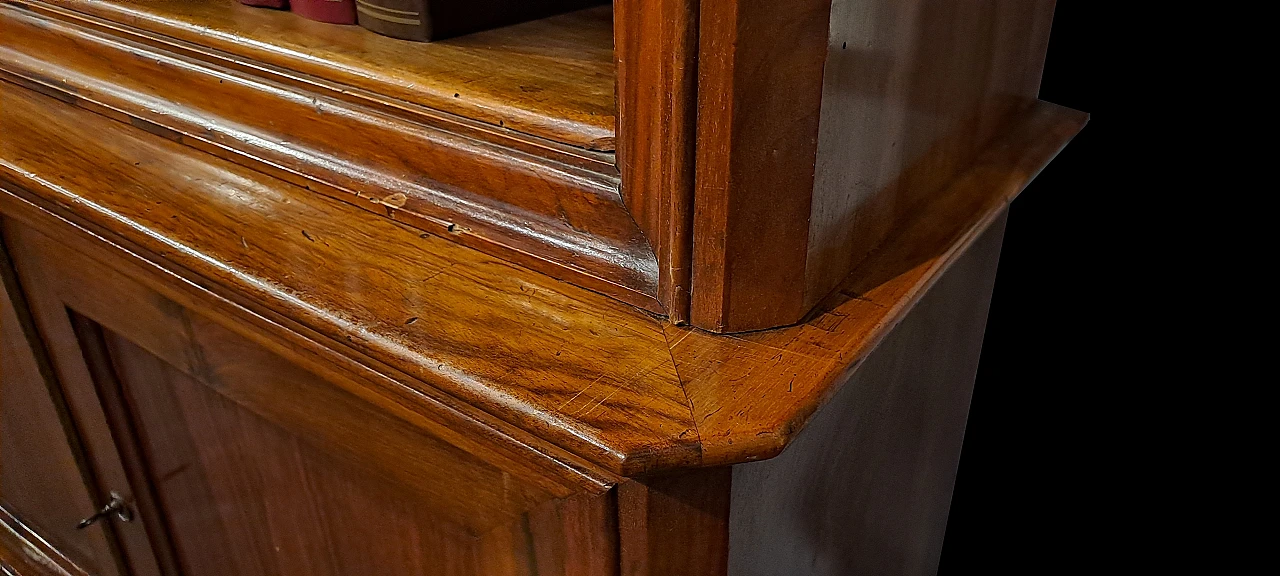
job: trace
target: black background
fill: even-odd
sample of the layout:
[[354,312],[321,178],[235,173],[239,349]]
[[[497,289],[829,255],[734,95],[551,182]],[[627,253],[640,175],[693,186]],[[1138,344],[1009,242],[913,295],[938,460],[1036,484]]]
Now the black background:
[[1096,495],[1107,471],[1097,460],[1095,430],[1105,416],[1099,413],[1099,353],[1105,321],[1096,290],[1107,274],[1105,252],[1115,230],[1103,194],[1118,194],[1106,177],[1105,159],[1118,143],[1112,136],[1116,112],[1100,99],[1116,90],[1099,75],[1109,56],[1097,48],[1101,15],[1086,2],[1058,2],[1041,88],[1041,99],[1092,113],[1091,122],[1012,204],[941,560],[940,574],[1023,573],[1031,566],[1086,567],[1097,558],[1090,551],[1099,535],[1081,526],[1106,527],[1108,512],[1098,510]]

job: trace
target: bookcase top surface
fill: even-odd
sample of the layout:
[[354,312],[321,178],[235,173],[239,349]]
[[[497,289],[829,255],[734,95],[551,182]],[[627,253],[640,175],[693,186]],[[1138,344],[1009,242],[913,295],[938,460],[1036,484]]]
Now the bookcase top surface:
[[422,107],[564,144],[600,151],[614,150],[616,117],[615,82],[611,6],[603,6],[428,44],[381,36],[360,27],[318,23],[287,12],[244,6],[233,0],[37,0],[24,4],[52,6],[141,30],[163,39],[173,39],[223,53],[248,64],[297,73],[417,107]]

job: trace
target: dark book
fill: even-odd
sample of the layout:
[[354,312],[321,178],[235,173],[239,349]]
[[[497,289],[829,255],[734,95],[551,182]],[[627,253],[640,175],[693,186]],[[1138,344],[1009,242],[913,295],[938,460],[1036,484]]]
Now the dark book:
[[322,22],[338,24],[357,24],[355,0],[290,0],[290,9],[295,13],[308,19]]
[[540,18],[606,3],[610,0],[355,0],[358,24],[374,32],[401,39],[421,41],[439,40]]
[[241,4],[258,7],[264,7],[280,9],[285,9],[289,7],[289,0],[238,0]]

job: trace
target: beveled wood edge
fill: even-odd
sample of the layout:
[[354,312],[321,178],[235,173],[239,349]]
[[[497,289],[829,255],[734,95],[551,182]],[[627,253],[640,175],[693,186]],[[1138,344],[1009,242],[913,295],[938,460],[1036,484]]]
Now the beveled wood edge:
[[[632,444],[606,460],[581,454],[612,473],[633,476],[692,466],[712,466],[765,458],[778,454],[802,427],[809,416],[844,382],[859,362],[892,329],[918,299],[977,236],[1084,125],[1087,115],[1043,102],[1032,109],[969,170],[933,202],[923,208],[916,219],[852,275],[847,289],[885,299],[881,302],[850,297],[802,325],[744,335],[717,335],[691,328],[665,325],[666,345],[688,399],[693,427],[698,436],[693,446],[679,442],[660,448]],[[738,428],[738,424],[710,418],[718,413],[730,415],[755,399],[734,398],[735,376],[763,364],[743,359],[773,357],[775,350],[806,357],[813,344],[799,339],[835,316],[845,316],[865,303],[876,308],[858,311],[858,324],[831,336],[827,346],[818,347],[828,352],[805,391],[757,427]],[[16,196],[2,196],[29,204],[23,221],[47,221],[49,215],[77,229],[143,261],[144,265],[189,285],[208,284],[189,277],[163,258],[144,258],[60,216]],[[873,278],[896,268],[901,261],[918,259],[920,254],[928,254],[924,262],[877,285],[867,286],[859,278]],[[398,372],[394,369],[356,353],[351,354],[375,371]],[[722,374],[717,370],[698,370],[696,364],[733,367],[737,364],[733,374]],[[686,451],[691,447],[697,450],[696,456],[663,453],[668,450]],[[293,325],[287,335],[295,338],[306,329]],[[262,317],[235,303],[238,314]],[[290,325],[289,319],[266,320],[275,325]],[[332,343],[309,343],[314,346],[333,347]],[[32,209],[45,215],[32,217]]]
[[[183,114],[157,112],[113,95],[131,92],[126,86],[99,93],[86,86],[75,86],[70,79],[59,80],[21,65],[0,63],[0,80],[7,80],[82,108],[128,124],[356,206],[611,297],[656,314],[666,314],[658,292],[659,276],[657,256],[621,200],[616,167],[601,172],[562,163],[564,158],[542,158],[527,152],[513,152],[504,144],[473,140],[474,135],[458,134],[386,115],[363,128],[373,134],[384,131],[392,138],[404,138],[406,134],[424,135],[421,145],[446,150],[461,146],[467,151],[456,155],[455,162],[475,162],[477,171],[496,171],[543,185],[563,188],[558,193],[585,196],[578,205],[591,207],[575,217],[605,223],[610,235],[583,233],[571,222],[452,185],[409,183],[375,165],[365,167],[377,178],[357,178],[328,169],[323,155],[299,162],[294,154],[275,154],[271,149],[236,139],[236,119],[206,114],[203,122],[182,121]],[[63,24],[84,24],[83,18],[56,7],[29,13]],[[172,68],[173,74],[201,74],[200,66],[228,64],[206,62],[178,53],[157,52],[154,56],[190,60],[194,68]],[[111,29],[87,29],[136,42],[142,39],[120,31],[128,27],[118,26]],[[217,73],[255,79],[255,71],[232,65]],[[362,108],[360,104],[333,100],[331,106],[347,106],[354,114],[377,115],[377,111]],[[39,4],[2,0],[0,6],[31,8]],[[253,96],[285,102],[270,90],[262,89]],[[300,94],[318,94],[309,86],[299,86]],[[142,42],[140,51],[153,44]],[[161,43],[159,50],[172,48]],[[289,141],[287,132],[278,135]],[[567,200],[556,205],[571,206]]]
[[250,71],[263,77],[294,85],[322,91],[328,95],[371,106],[427,123],[442,123],[452,126],[455,131],[470,133],[516,148],[534,148],[562,158],[575,157],[580,161],[611,169],[615,135],[596,131],[583,126],[583,132],[593,135],[570,142],[563,142],[534,134],[532,129],[548,128],[555,123],[547,119],[532,123],[529,131],[524,132],[506,125],[468,118],[459,114],[404,100],[259,60],[249,55],[237,54],[218,48],[225,45],[223,39],[206,35],[202,38],[208,45],[174,34],[177,30],[160,23],[154,30],[108,18],[107,14],[119,16],[110,6],[98,6],[83,3],[76,9],[62,4],[76,5],[75,0],[0,0],[1,3],[23,8],[66,21],[71,21],[119,36],[239,70]]
[[[812,359],[816,353],[826,354],[826,362],[797,363],[796,372],[776,373],[781,377],[791,376],[786,393],[776,392],[778,410],[762,421],[742,417],[759,398],[739,394],[740,371],[714,369],[697,371],[681,367],[680,374],[700,429],[703,466],[725,465],[770,458],[781,453],[805,426],[810,417],[849,380],[862,362],[977,239],[1006,211],[1009,205],[1087,123],[1089,114],[1041,101],[1030,106],[959,177],[927,203],[862,264],[801,325],[736,335],[717,335],[691,328],[668,326],[668,335],[677,364],[694,364],[689,354],[707,354],[729,338],[742,344],[732,353],[739,358],[745,353],[769,362],[785,354]],[[708,399],[734,399],[725,403],[704,401]]]
[[53,546],[11,514],[4,506],[0,505],[0,561],[9,564],[17,572],[18,576],[88,576],[90,575],[63,555]]
[[[621,321],[625,335],[656,343],[662,336],[658,320],[619,302],[537,275],[446,241],[421,236],[391,222],[308,193],[294,186],[192,151],[170,141],[62,103],[34,92],[0,83],[12,114],[49,115],[44,121],[31,123],[10,114],[3,119],[13,130],[0,164],[0,179],[10,182],[0,200],[10,216],[116,266],[172,299],[178,288],[222,299],[211,307],[229,303],[227,315],[263,325],[283,342],[303,336],[306,345],[397,391],[403,403],[422,404],[413,394],[426,396],[536,445],[558,447],[614,472],[686,465],[697,461],[695,436],[665,347],[618,350],[640,364],[582,366],[582,338],[618,351],[613,325]],[[529,361],[545,363],[566,381],[511,377],[510,370],[467,359],[488,336],[471,332],[452,318],[453,331],[419,339],[422,328],[396,329],[418,310],[389,309],[405,315],[389,318],[360,305],[369,324],[344,322],[351,310],[330,310],[324,297],[305,303],[277,284],[290,276],[307,276],[311,268],[300,270],[269,256],[246,269],[244,234],[251,234],[242,218],[221,211],[241,206],[262,229],[255,232],[275,247],[271,254],[328,254],[328,261],[344,261],[359,269],[362,258],[375,270],[388,258],[408,257],[428,264],[424,271],[451,288],[446,297],[507,298],[492,303],[510,318],[521,318],[531,303],[535,312],[553,302],[580,301],[566,317],[585,329],[570,334],[529,323],[517,329],[547,334],[540,341],[576,347],[565,364],[556,348],[522,348]],[[149,218],[152,208],[179,194],[189,203],[211,201],[212,205],[187,205],[172,216],[199,214],[217,228],[190,236],[179,220]],[[382,236],[392,248],[380,250],[330,237],[344,252],[336,252],[295,227],[300,217],[314,230],[355,235],[370,241]],[[263,196],[267,203],[220,202],[224,180]],[[333,277],[323,286],[296,285],[302,293],[322,293],[346,303],[343,279]],[[392,302],[411,275],[389,284],[378,300]],[[583,393],[602,378],[607,395]],[[275,270],[284,276],[259,277],[253,266]],[[476,303],[457,302],[448,308],[470,310]],[[133,189],[149,199],[145,205],[130,204],[139,198]],[[497,285],[520,289],[520,293],[495,291]],[[558,316],[567,312],[558,308],[545,311]],[[458,263],[460,273],[444,274]],[[211,242],[213,232],[225,243]],[[242,254],[217,253],[224,248]],[[561,382],[570,388],[556,393]]]
[[[353,350],[348,349],[305,327],[270,312],[243,305],[236,297],[211,290],[191,272],[144,251],[127,248],[105,231],[94,231],[13,192],[10,188],[21,189],[0,173],[0,214],[29,226],[41,234],[72,243],[75,250],[119,269],[121,273],[206,317],[227,329],[287,358],[301,354],[341,372],[353,382],[379,381],[376,386],[369,386],[371,395],[384,394],[375,388],[406,388],[399,382],[415,378]],[[419,405],[414,412],[428,414],[499,447],[499,451],[529,459],[550,478],[557,478],[561,484],[588,493],[601,493],[619,482],[620,478],[575,455],[536,436],[471,407],[414,391],[406,391]],[[370,394],[356,394],[369,400]],[[177,283],[176,289],[165,283]]]

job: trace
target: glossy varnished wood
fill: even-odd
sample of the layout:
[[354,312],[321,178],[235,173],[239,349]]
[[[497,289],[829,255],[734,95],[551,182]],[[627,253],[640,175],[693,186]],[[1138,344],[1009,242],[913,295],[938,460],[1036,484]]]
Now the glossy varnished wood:
[[721,576],[727,574],[728,567],[731,484],[732,472],[729,467],[717,467],[635,480],[620,485],[617,490],[619,504],[621,576]]
[[[283,325],[308,325],[339,349],[361,350],[375,366],[382,361],[402,371],[403,385],[418,393],[437,394],[478,407],[518,426],[556,437],[573,450],[616,470],[635,469],[696,459],[696,439],[669,355],[659,347],[632,347],[635,343],[663,341],[660,322],[609,299],[581,291],[396,224],[222,162],[211,164],[176,145],[127,127],[119,139],[89,143],[90,133],[115,124],[92,114],[61,106],[44,129],[16,119],[40,109],[28,92],[13,87],[4,94],[7,114],[4,159],[5,179],[31,172],[10,162],[48,161],[83,167],[83,174],[44,190],[55,194],[89,185],[114,197],[64,206],[89,209],[76,217],[107,215],[91,207],[103,201],[129,203],[110,210],[141,227],[173,226],[185,240],[155,238],[143,249],[160,258],[178,258],[207,278],[257,278],[246,284],[231,280],[226,295],[269,313]],[[581,334],[609,347],[612,367],[595,363],[602,350],[575,345]],[[82,133],[75,150],[63,145],[67,131]],[[184,173],[185,186],[173,187],[175,170]],[[102,170],[114,166],[123,171],[103,179]],[[462,343],[476,336],[487,341]]]
[[415,43],[384,37],[355,26],[335,26],[312,22],[283,12],[249,8],[231,0],[170,1],[52,0],[49,4],[143,30],[234,56],[344,85],[427,108],[553,140],[597,150],[612,150],[615,124],[614,75],[612,58],[611,13],[607,6],[439,42]]
[[747,576],[929,574],[936,572],[990,300],[1007,212],[1001,211],[990,225],[938,279],[936,283],[860,364],[781,455],[772,459],[638,479],[618,486],[622,575]]
[[1016,119],[1006,136],[992,143],[973,165],[925,204],[882,248],[866,259],[805,323],[794,327],[737,335],[718,336],[687,328],[667,327],[671,348],[700,431],[702,462],[708,465],[748,461],[777,455],[805,425],[806,419],[858,369],[861,362],[1007,206],[1088,120],[1085,114],[1042,102]]
[[94,21],[54,9],[34,11],[0,4],[0,75],[77,105],[458,242],[657,312],[659,275],[656,256],[619,195],[619,182],[611,162],[575,162],[572,158],[543,149],[512,149],[515,142],[437,122],[429,124],[312,85],[284,86],[257,68],[235,69],[227,62],[210,62],[180,52],[143,34],[96,26]]
[[688,319],[692,267],[693,195],[695,172],[695,133],[697,113],[697,66],[698,2],[694,0],[622,0],[615,3],[615,52],[617,59],[619,125],[618,166],[623,182],[622,194],[631,214],[649,239],[659,265],[659,297],[671,322],[684,324]]
[[[695,12],[683,2],[619,15],[603,7],[420,47],[380,37],[355,27],[322,26],[283,14],[249,9],[230,0],[185,3],[51,2],[12,2],[0,18],[0,75],[117,119],[503,258],[657,313],[670,313],[678,322],[687,317],[691,202]],[[629,133],[631,189],[624,203],[613,153],[613,137],[587,143],[524,130],[508,119],[485,125],[475,112],[500,113],[499,106],[548,105],[541,113],[562,113],[563,98],[606,96],[613,106],[612,33],[614,29],[624,45],[621,69],[634,81],[617,86],[618,97],[631,111],[624,127],[616,114],[587,114]],[[402,84],[415,94],[453,93],[444,103],[456,105],[480,90],[481,101],[462,112],[401,94]],[[668,41],[683,42],[684,48],[672,54]],[[665,26],[661,36],[646,30],[653,25]],[[573,93],[555,96],[557,87]]]
[[[143,456],[125,414],[119,388],[104,381],[103,375],[113,376],[109,368],[103,368],[106,357],[96,341],[81,341],[74,315],[54,290],[46,290],[39,271],[44,269],[45,262],[27,257],[26,243],[20,238],[25,229],[7,218],[4,223],[4,241],[14,262],[16,274],[37,332],[46,349],[58,389],[66,405],[67,425],[78,440],[89,473],[83,483],[97,506],[105,505],[116,493],[132,510],[146,512],[155,506],[152,487],[143,482]],[[162,567],[166,557],[167,542],[158,542],[159,550],[154,547],[150,536],[164,537],[155,521],[123,521],[115,515],[108,515],[85,530],[102,531],[113,540],[120,573],[136,576],[169,576]]]
[[962,172],[1018,112],[1035,103],[1054,1],[982,2],[799,0],[791,2],[703,2],[699,55],[698,178],[695,199],[692,323],[710,330],[731,332],[762,329],[799,322],[871,253],[905,224],[904,218]]
[[[424,46],[380,38],[356,27],[326,27],[223,0],[190,3],[32,0],[0,15],[10,47],[0,49],[0,67],[10,79],[89,109],[395,219],[526,267],[712,332],[743,332],[798,323],[973,160],[1035,101],[1054,1],[968,3],[811,0],[765,3],[691,1],[625,2]],[[613,131],[609,138],[567,138],[556,129],[576,123],[565,118],[588,108],[581,100],[612,106],[610,114],[586,113]]]
[[477,552],[480,576],[539,576],[547,573],[556,576],[617,576],[618,539],[615,492],[611,491],[600,495],[585,495],[549,502],[526,514],[522,520],[491,532],[482,538]]
[[806,305],[810,307],[846,278],[849,270],[904,223],[904,218],[970,166],[975,158],[1010,126],[1008,121],[1036,101],[1056,0],[950,3],[925,0],[860,2],[833,1],[824,79],[805,274]]
[[[258,325],[278,339],[318,341],[355,359],[357,366],[393,374],[397,388],[441,399],[505,430],[507,425],[541,437],[606,469],[626,475],[681,466],[726,464],[776,455],[883,336],[992,219],[1083,125],[1084,115],[1043,103],[1027,113],[967,171],[921,210],[882,251],[866,260],[851,282],[803,326],[726,337],[666,324],[610,299],[497,262],[452,243],[420,237],[389,222],[212,159],[195,158],[183,147],[9,87],[1,123],[11,137],[0,145],[0,176],[9,192],[2,196],[6,213],[70,239],[92,231],[130,248],[131,256],[103,248],[84,248],[179,301],[195,287],[238,303],[224,313]],[[114,143],[80,142],[73,149],[49,133],[89,133],[96,129],[116,132]],[[180,289],[147,264],[160,262],[191,283]],[[15,121],[24,114],[43,117],[39,128]]]
[[83,400],[96,399],[97,404],[79,404],[80,413],[72,418],[102,420],[110,430],[110,438],[98,436],[86,438],[86,446],[90,452],[117,456],[109,465],[118,466],[127,484],[120,484],[119,479],[109,482],[98,481],[97,492],[113,499],[121,497],[131,513],[128,521],[114,514],[98,521],[110,525],[123,536],[126,573],[168,576],[181,573],[172,537],[165,524],[158,492],[159,487],[148,470],[150,456],[140,434],[142,424],[131,414],[129,398],[117,372],[101,328],[55,299],[44,298],[36,306],[54,304],[53,308],[39,311],[45,325],[64,314],[68,316],[75,340],[53,343],[56,360],[63,371],[88,373],[89,379],[68,379],[66,387]]
[[804,314],[801,284],[815,148],[821,100],[822,70],[831,0],[807,0],[788,2],[753,2],[732,0],[701,2],[698,61],[697,178],[695,191],[691,323],[712,331],[729,332],[768,328],[795,322]]
[[[635,0],[441,43],[402,43],[220,1],[0,0],[0,231],[6,256],[0,402],[0,573],[128,573],[137,576],[423,574],[429,576],[672,576],[930,573],[936,566],[1008,203],[1085,123],[1086,115],[1035,100],[1053,2]],[[74,533],[66,522],[117,493],[134,513]],[[39,425],[14,429],[28,411]]]
[[[367,473],[392,480],[445,519],[476,535],[522,514],[543,501],[572,495],[582,488],[547,476],[545,472],[520,460],[493,456],[495,464],[484,461],[467,450],[481,452],[474,443],[450,434],[446,438],[462,444],[462,448],[376,408],[338,386],[332,385],[207,319],[89,259],[69,251],[46,237],[16,230],[13,241],[26,262],[58,262],[62,265],[26,270],[27,278],[89,321],[106,327],[111,345],[139,348],[166,363],[163,370],[148,360],[141,365],[160,375],[151,379],[198,382],[244,411],[289,431],[294,436]],[[150,404],[163,399],[143,390],[134,405]],[[97,338],[79,336],[81,349]],[[98,368],[109,375],[95,377],[96,382],[115,375],[110,369]],[[129,370],[132,365],[116,366],[116,370]],[[94,290],[82,290],[87,285],[102,286]],[[119,376],[127,384],[131,378]]]
[[76,530],[79,521],[100,506],[100,501],[88,486],[94,484],[93,475],[81,453],[82,447],[69,421],[64,400],[8,256],[0,241],[0,276],[4,281],[0,296],[0,516],[10,514],[11,530],[32,530],[78,564],[96,575],[107,576],[118,574],[118,554],[109,525],[98,525],[86,530]]
[[[89,420],[102,419],[111,434],[90,433],[90,449],[99,455],[118,452],[127,483],[110,486],[129,495],[136,520],[121,530],[144,530],[162,574],[421,574],[429,576],[495,576],[532,574],[610,576],[616,573],[616,520],[613,493],[565,492],[536,506],[525,499],[531,491],[521,471],[485,477],[492,467],[421,433],[397,427],[386,414],[361,409],[362,400],[334,397],[335,391],[277,357],[93,262],[59,247],[58,243],[17,225],[9,233],[26,286],[44,286],[37,307],[63,373],[87,373],[88,378],[69,378],[69,391],[83,400],[75,417],[82,430],[94,427]],[[130,573],[149,574],[147,551],[127,547]],[[495,498],[517,506],[514,512],[484,526],[476,523],[492,516]],[[104,319],[105,327],[84,314]]]
[[[471,540],[464,531],[434,515],[433,500],[389,483],[374,469],[351,466],[249,412],[118,335],[109,332],[104,336],[140,438],[147,451],[147,477],[157,492],[158,510],[171,537],[183,575],[212,576],[230,573],[245,576],[379,574],[474,574]],[[362,436],[367,443],[383,441],[375,425]],[[440,467],[463,480],[466,470],[446,465]],[[398,537],[388,539],[382,532],[389,527]]]
[[729,534],[729,573],[735,576],[777,576],[928,575],[937,573],[950,505],[1004,231],[1006,212],[998,216],[861,365],[851,378],[817,413],[786,451],[772,460],[734,465]]
[[20,522],[0,505],[0,574],[16,576],[97,576],[83,570],[42,540],[42,536]]

